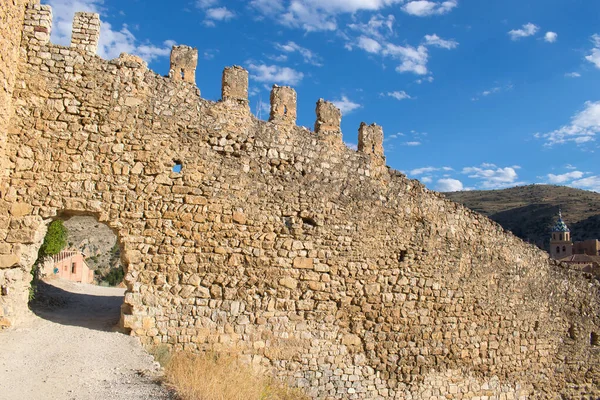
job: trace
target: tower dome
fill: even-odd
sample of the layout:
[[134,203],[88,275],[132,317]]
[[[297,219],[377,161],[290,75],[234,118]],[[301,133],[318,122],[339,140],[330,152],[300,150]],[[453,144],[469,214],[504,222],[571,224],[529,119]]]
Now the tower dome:
[[552,230],[552,232],[570,232],[565,222],[563,221],[562,217],[562,213],[559,209],[559,218]]

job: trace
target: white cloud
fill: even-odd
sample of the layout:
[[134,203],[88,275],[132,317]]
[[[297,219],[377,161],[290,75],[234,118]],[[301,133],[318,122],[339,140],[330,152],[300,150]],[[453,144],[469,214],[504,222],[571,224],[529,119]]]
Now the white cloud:
[[204,26],[212,27],[216,26],[216,22],[225,21],[232,19],[237,15],[226,7],[222,6],[219,7],[220,0],[196,0],[195,6],[205,12],[205,18],[203,22]]
[[329,0],[325,1],[319,0],[251,0],[250,6],[263,15],[272,18],[277,22],[283,25],[290,27],[303,29],[308,32],[315,31],[332,31],[338,29],[338,26],[336,17],[341,14],[353,14],[359,11],[377,11],[393,5],[403,3],[405,0]]
[[333,104],[341,110],[342,114],[346,114],[346,115],[357,109],[362,107],[362,105],[355,103],[352,101],[346,96],[342,95],[341,99],[335,100],[332,101]]
[[[98,49],[98,55],[103,58],[108,59],[112,59],[117,57],[122,53],[133,54],[142,57],[145,61],[150,62],[159,57],[170,55],[171,47],[176,42],[170,41],[164,41],[162,45],[156,45],[149,43],[140,43],[133,33],[128,29],[127,25],[123,25],[120,30],[115,30],[110,23],[101,20],[101,28]],[[81,11],[94,12],[103,15],[105,10],[102,6],[103,0],[48,0],[48,4],[53,7],[53,19],[52,42],[60,45],[69,46],[72,32],[72,23],[75,12]]]
[[484,164],[480,167],[469,167],[463,168],[462,173],[468,175],[469,178],[482,180],[480,186],[484,189],[497,189],[520,184],[522,182],[517,182],[518,176],[516,169],[521,168],[518,166],[499,168],[492,164]]
[[582,189],[600,192],[600,176],[590,176],[585,178],[576,180],[572,182],[569,186],[571,186]]
[[288,53],[292,53],[297,52],[304,58],[304,62],[316,66],[322,66],[319,56],[308,49],[299,45],[292,41],[288,41],[286,44],[280,44],[278,43],[274,46],[279,50]]
[[514,86],[511,84],[507,84],[509,85],[501,86],[497,86],[483,91],[476,96],[471,99],[472,101],[476,101],[480,100],[480,97],[487,97],[491,95],[506,91],[508,91],[512,90]]
[[570,73],[565,73],[565,76],[568,77],[573,78],[577,78],[581,77],[581,74],[577,72],[572,72]]
[[462,191],[464,188],[463,184],[460,180],[449,178],[442,178],[444,179],[439,179],[437,182],[437,190],[441,192],[451,192]]
[[521,29],[512,30],[508,32],[508,33],[512,40],[518,40],[522,38],[531,36],[535,35],[538,31],[539,27],[532,23],[528,23],[524,25],[523,25]]
[[414,1],[411,1],[402,7],[403,11],[411,15],[416,16],[422,17],[436,15],[440,15],[445,14],[449,12],[454,8],[458,6],[457,0],[450,0],[441,2],[437,2],[425,0],[418,0]]
[[460,44],[454,40],[446,40],[441,38],[435,34],[431,35],[425,35],[425,45],[429,45],[438,47],[446,49],[454,49]]
[[250,63],[248,68],[251,73],[253,78],[260,82],[289,85],[296,85],[301,82],[304,76],[303,73],[287,67],[282,67],[275,65],[258,64]]
[[420,146],[422,143],[418,141],[409,141],[402,144],[405,146],[412,146],[410,147]]
[[578,168],[570,164],[566,164],[568,165],[565,165],[565,168],[569,170],[575,170]]
[[433,181],[431,177],[422,177],[420,180],[421,182],[426,183],[431,183]]
[[358,149],[358,145],[354,143],[349,142],[345,142],[346,146],[350,149],[357,151]]
[[432,167],[428,166],[430,167],[425,167],[414,169],[409,172],[410,175],[415,176],[423,175],[424,174],[439,171],[452,171],[453,169],[449,167],[441,167],[443,168]]
[[222,21],[231,19],[236,15],[231,11],[229,10],[225,7],[220,7],[216,8],[211,8],[206,11],[206,18],[212,20],[218,21]]
[[429,76],[421,79],[417,79],[415,82],[418,84],[421,84],[426,82],[431,83],[435,80],[434,79],[432,76]]
[[592,63],[598,68],[600,69],[600,35],[596,34],[594,34],[591,38],[592,43],[594,44],[594,48],[591,50],[592,52],[591,54],[585,57],[586,60]]
[[555,43],[558,37],[558,34],[550,31],[546,33],[544,37],[544,40],[549,43]]
[[563,174],[557,175],[553,174],[549,174],[547,175],[548,179],[548,182],[554,184],[560,184],[573,180],[577,179],[581,179],[584,175],[584,173],[580,171],[573,171]]
[[379,39],[383,39],[384,37],[393,33],[393,26],[395,22],[395,18],[392,14],[385,17],[381,15],[376,15],[371,17],[367,23],[356,23],[348,24],[348,28],[361,33],[361,34],[366,35]]
[[378,53],[381,51],[382,47],[380,43],[374,39],[363,36],[359,37],[357,46],[362,49],[368,52],[369,53]]
[[588,102],[585,103],[585,108],[571,118],[571,124],[562,127],[554,131],[544,134],[538,134],[533,135],[537,138],[545,139],[547,147],[557,144],[562,144],[570,142],[581,144],[594,141],[597,133],[600,132],[600,101],[596,102]]
[[421,45],[416,48],[409,45],[404,46],[387,43],[385,47],[382,51],[382,55],[387,55],[400,60],[401,64],[396,69],[397,72],[412,72],[418,75],[426,75],[428,72],[427,66],[428,58],[428,52],[427,47]]
[[397,100],[411,99],[411,96],[409,95],[404,91],[394,91],[392,92],[387,92],[389,93],[385,94],[386,96],[395,98]]

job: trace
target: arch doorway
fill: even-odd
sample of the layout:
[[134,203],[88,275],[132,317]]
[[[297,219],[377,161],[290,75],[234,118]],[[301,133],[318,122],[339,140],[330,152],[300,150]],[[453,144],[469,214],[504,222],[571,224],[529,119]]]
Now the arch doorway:
[[60,324],[78,326],[97,330],[108,331],[120,329],[121,312],[126,289],[124,283],[125,267],[121,259],[121,248],[117,235],[105,224],[99,222],[94,216],[64,215],[48,223],[48,231],[38,254],[38,258],[32,272],[33,277],[30,295],[30,309],[40,317]]

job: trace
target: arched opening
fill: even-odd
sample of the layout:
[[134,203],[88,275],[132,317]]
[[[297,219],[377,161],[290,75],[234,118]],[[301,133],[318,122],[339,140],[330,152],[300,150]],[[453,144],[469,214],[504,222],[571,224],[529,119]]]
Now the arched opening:
[[41,318],[64,325],[79,326],[95,330],[108,331],[118,329],[126,291],[124,283],[125,266],[121,259],[121,245],[115,232],[107,225],[98,221],[95,216],[63,214],[48,223],[48,230],[38,253],[38,257],[32,270],[32,287],[30,291],[30,309]]
[[558,245],[556,248],[556,253],[559,254],[560,252],[560,248]]

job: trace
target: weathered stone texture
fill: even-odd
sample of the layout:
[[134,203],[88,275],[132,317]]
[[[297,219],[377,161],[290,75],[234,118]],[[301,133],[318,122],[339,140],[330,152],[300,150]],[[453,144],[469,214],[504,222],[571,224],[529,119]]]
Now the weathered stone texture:
[[240,66],[235,66],[224,68],[222,80],[222,100],[234,100],[248,105],[248,72]]
[[77,12],[74,17],[71,41],[71,47],[80,49],[95,54],[97,51],[100,32],[100,19],[98,14],[86,12]]
[[270,98],[271,104],[270,117],[269,121],[287,124],[291,125],[295,125],[297,116],[297,97],[296,92],[292,87],[274,85],[272,89]]
[[[450,201],[383,165],[383,133],[381,127],[361,125],[361,151],[355,152],[296,125],[296,95],[292,88],[273,87],[271,122],[254,119],[244,101],[204,101],[193,84],[160,77],[131,55],[108,61],[80,49],[22,42],[27,61],[18,75],[9,140],[11,202],[0,215],[1,245],[35,251],[44,222],[62,212],[92,214],[118,232],[127,269],[123,324],[146,345],[166,343],[176,349],[234,351],[250,362],[266,367],[318,399],[514,399],[597,398],[600,394],[600,350],[590,342],[591,332],[600,332],[598,283],[587,276],[551,261],[545,253],[507,233],[490,220]],[[182,163],[181,173],[171,172],[176,160]],[[3,311],[10,318],[16,316],[12,310]],[[319,120],[335,122],[334,115]]]
[[170,71],[169,75],[173,80],[195,83],[195,79],[198,57],[198,49],[183,45],[178,46],[174,46],[170,58]]
[[19,222],[12,222],[10,211],[13,217],[19,218],[25,215],[21,212],[27,210],[10,204],[15,200],[8,178],[9,161],[6,155],[7,137],[9,126],[9,122],[13,114],[13,105],[12,96],[18,71],[21,36],[31,34],[32,36],[45,37],[50,32],[44,32],[44,28],[50,28],[50,19],[42,12],[42,6],[35,6],[40,9],[38,22],[35,26],[29,25],[24,26],[25,12],[25,5],[31,1],[23,0],[5,0],[0,2],[0,329],[18,321],[19,317],[24,315],[28,312],[27,303],[28,289],[30,278],[29,269],[20,265],[21,260],[20,247],[6,242],[9,227]]
[[334,143],[342,143],[341,120],[341,110],[332,103],[319,98],[316,108],[316,115],[317,117],[314,129],[316,134],[322,138],[327,138]]

